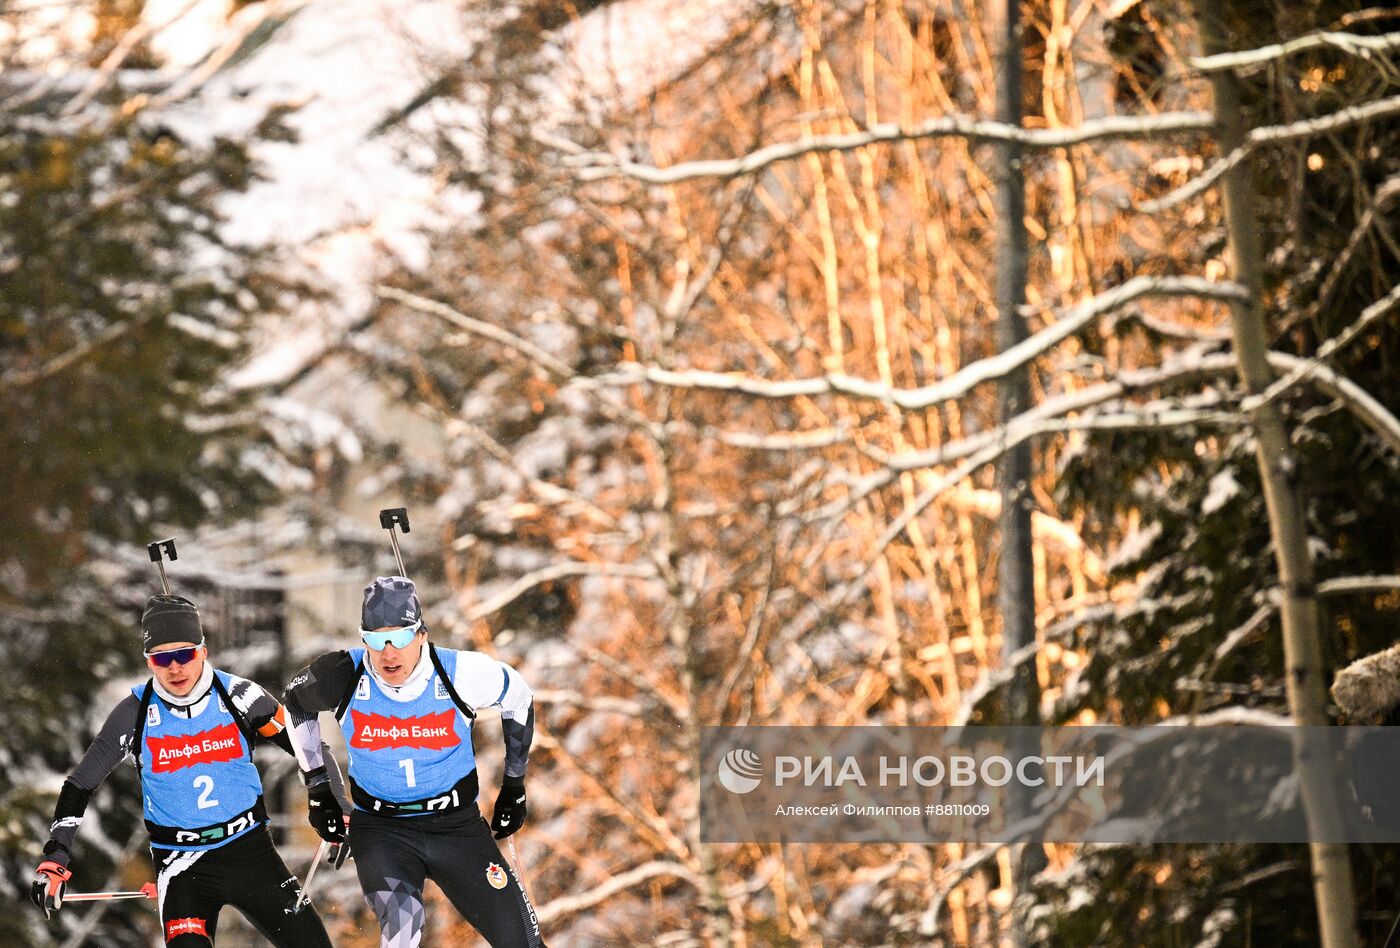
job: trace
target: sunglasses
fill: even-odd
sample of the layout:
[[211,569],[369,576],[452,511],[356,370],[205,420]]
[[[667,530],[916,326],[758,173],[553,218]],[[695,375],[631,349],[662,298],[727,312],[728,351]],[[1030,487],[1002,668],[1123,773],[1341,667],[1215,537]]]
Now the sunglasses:
[[367,647],[374,651],[381,651],[390,643],[397,649],[406,648],[411,642],[422,626],[422,621],[420,620],[409,626],[381,631],[374,631],[362,630],[362,639]]
[[147,653],[147,657],[158,667],[168,667],[173,663],[187,664],[194,660],[197,655],[200,646],[190,646],[176,649],[151,653]]

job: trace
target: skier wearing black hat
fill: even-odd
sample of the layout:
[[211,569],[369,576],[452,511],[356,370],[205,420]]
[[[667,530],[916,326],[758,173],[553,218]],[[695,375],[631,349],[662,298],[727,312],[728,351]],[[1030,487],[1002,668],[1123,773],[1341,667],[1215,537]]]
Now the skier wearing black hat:
[[[335,710],[348,747],[352,812],[348,827],[362,889],[381,926],[381,948],[417,948],[424,923],[423,890],[426,879],[433,879],[458,911],[496,948],[542,945],[535,912],[495,842],[519,830],[526,816],[524,781],[533,728],[532,692],[515,670],[479,652],[439,648],[429,644],[415,585],[403,576],[379,577],[365,588],[361,634],[364,647],[324,654],[292,680],[283,698],[292,722],[294,744],[306,770],[312,823],[325,840],[339,841],[347,831],[340,807],[322,780],[323,758],[318,713]],[[478,781],[471,737],[476,708],[500,707],[506,747],[503,783],[489,827],[477,807]]]
[[31,900],[49,916],[62,905],[72,845],[93,792],[125,757],[132,757],[141,780],[144,818],[150,837],[164,941],[172,948],[213,945],[221,907],[232,904],[274,945],[289,948],[331,948],[329,938],[314,908],[300,905],[301,888],[276,851],[268,831],[259,775],[251,760],[255,741],[268,742],[292,754],[282,705],[256,683],[215,669],[208,661],[198,611],[187,598],[159,594],[150,598],[142,617],[143,648],[152,677],[118,703],[60,791],[49,836],[31,891]]

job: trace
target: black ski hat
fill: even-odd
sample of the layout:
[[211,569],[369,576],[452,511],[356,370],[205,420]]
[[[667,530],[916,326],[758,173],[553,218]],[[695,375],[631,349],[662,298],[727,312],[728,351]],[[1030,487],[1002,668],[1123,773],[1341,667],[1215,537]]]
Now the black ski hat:
[[203,633],[198,611],[194,604],[184,597],[169,595],[156,595],[149,598],[141,619],[143,638],[143,651],[150,652],[168,644],[183,642],[203,644]]
[[413,581],[401,576],[379,576],[364,588],[361,629],[368,631],[383,628],[408,626],[422,619],[422,610]]

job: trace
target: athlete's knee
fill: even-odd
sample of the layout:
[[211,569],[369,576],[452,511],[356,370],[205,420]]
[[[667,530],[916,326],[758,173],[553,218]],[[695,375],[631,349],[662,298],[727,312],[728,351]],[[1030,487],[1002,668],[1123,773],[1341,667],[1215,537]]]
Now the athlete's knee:
[[208,948],[213,942],[213,927],[206,918],[195,916],[187,916],[167,919],[164,926],[165,943],[168,948]]
[[381,930],[381,948],[417,948],[425,920],[425,913],[421,889],[402,882],[386,879],[387,887],[366,892],[365,897],[376,916]]

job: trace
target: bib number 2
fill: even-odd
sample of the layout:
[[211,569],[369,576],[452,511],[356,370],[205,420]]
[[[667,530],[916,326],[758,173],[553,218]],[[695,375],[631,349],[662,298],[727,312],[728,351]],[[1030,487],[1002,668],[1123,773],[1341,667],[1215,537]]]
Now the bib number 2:
[[195,778],[193,782],[196,789],[202,789],[196,802],[199,809],[213,808],[220,805],[219,800],[211,798],[214,788],[214,779],[206,774]]

